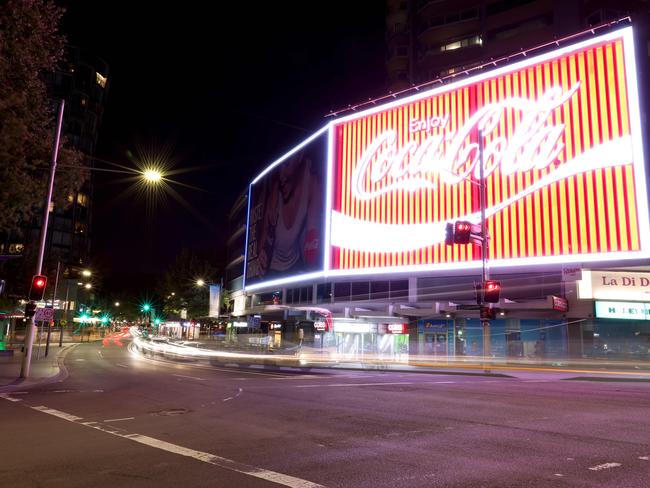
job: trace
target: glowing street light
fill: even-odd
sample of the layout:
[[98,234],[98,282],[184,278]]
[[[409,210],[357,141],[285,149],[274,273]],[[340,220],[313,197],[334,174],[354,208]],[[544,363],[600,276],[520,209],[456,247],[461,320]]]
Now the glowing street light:
[[196,281],[196,285],[200,287],[204,286],[205,285],[205,281],[203,279],[199,279]]
[[84,270],[83,270],[81,274],[85,277],[89,277],[93,274],[92,273],[90,270],[86,269]]
[[90,283],[86,283],[84,286],[85,288],[89,290],[90,289],[92,288],[92,284]]
[[162,175],[160,171],[153,169],[146,169],[142,174],[143,177],[146,182],[151,183],[157,183],[161,181],[162,179]]
[[120,302],[115,302],[114,305],[115,307],[119,307],[120,306]]

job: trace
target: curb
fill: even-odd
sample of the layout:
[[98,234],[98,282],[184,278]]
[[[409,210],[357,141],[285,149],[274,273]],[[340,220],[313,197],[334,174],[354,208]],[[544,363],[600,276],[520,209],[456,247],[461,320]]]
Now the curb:
[[79,343],[73,343],[63,347],[62,349],[57,352],[56,361],[59,371],[53,375],[47,377],[34,379],[30,378],[25,379],[17,378],[12,382],[8,384],[0,386],[0,393],[4,393],[19,389],[28,389],[45,384],[64,381],[69,375],[68,371],[65,365],[65,358]]

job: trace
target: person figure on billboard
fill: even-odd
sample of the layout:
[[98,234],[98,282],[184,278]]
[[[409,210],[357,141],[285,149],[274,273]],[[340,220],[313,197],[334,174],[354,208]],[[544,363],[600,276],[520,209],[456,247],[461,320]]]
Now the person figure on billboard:
[[319,219],[321,210],[319,202],[322,197],[319,180],[313,172],[312,161],[301,152],[281,166],[278,177],[271,185],[264,212],[260,238],[261,246],[258,259],[261,275],[265,275],[269,271],[300,271],[317,261],[320,236]]

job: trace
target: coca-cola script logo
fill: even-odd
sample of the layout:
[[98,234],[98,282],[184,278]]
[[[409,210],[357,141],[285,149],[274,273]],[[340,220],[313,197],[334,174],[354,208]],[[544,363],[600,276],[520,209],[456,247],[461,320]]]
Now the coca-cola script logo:
[[[551,113],[570,99],[580,89],[580,81],[564,93],[561,87],[550,88],[536,100],[514,97],[486,105],[475,112],[464,125],[454,132],[448,128],[449,115],[439,116],[426,121],[410,120],[409,132],[438,130],[419,142],[411,140],[398,147],[396,130],[391,129],[383,132],[367,146],[353,173],[351,185],[354,196],[360,200],[370,200],[394,190],[416,191],[420,189],[435,189],[436,185],[425,177],[436,172],[442,182],[453,185],[472,177],[479,180],[479,142],[467,142],[473,130],[478,130],[479,138],[492,133],[508,109],[513,109],[521,112],[521,119],[511,137],[495,136],[485,145],[483,153],[484,179],[499,167],[502,175],[508,176],[514,173],[546,168],[557,159],[564,147],[562,136],[565,130],[565,123],[549,124],[548,120]],[[380,188],[371,189],[375,185]]]

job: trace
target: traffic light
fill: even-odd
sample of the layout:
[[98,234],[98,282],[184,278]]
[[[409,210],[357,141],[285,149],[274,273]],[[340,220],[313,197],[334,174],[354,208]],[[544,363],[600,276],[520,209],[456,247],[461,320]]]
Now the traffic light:
[[472,227],[471,223],[466,221],[456,221],[454,224],[454,242],[457,244],[469,244],[471,235]]
[[483,320],[494,320],[496,317],[496,309],[484,306],[480,308],[480,318]]
[[445,233],[445,244],[448,245],[453,245],[454,243],[454,224],[452,223],[448,223],[446,224]]
[[47,282],[47,277],[43,275],[35,275],[32,279],[28,299],[31,301],[39,301],[43,299],[46,286]]
[[30,318],[34,316],[36,312],[36,303],[34,302],[29,302],[25,304],[25,315],[24,313],[25,318]]
[[494,280],[486,280],[484,288],[484,301],[488,303],[498,303],[500,295],[501,287],[501,282]]

